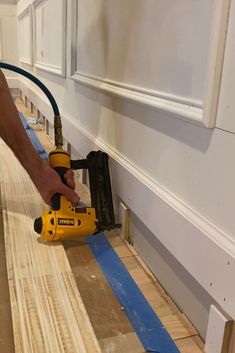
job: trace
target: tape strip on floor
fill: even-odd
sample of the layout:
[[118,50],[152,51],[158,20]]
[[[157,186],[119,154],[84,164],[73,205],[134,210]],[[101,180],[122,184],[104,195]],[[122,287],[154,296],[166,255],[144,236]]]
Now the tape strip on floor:
[[158,317],[149,304],[122,262],[114,250],[105,236],[101,233],[97,234],[98,235],[86,237],[87,242],[102,270],[108,282],[120,303],[124,309],[134,329],[147,352],[168,353],[179,353],[179,351],[173,340],[168,333]]
[[20,113],[19,111],[19,115],[23,125],[31,141],[35,148],[38,152],[41,158],[46,159],[47,159],[47,154],[40,142],[35,132],[30,126],[27,120],[21,111]]

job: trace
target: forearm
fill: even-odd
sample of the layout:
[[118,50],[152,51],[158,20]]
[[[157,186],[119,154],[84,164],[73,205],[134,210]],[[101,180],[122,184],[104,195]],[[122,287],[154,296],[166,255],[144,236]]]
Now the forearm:
[[67,187],[62,181],[56,171],[52,169],[47,161],[40,158],[30,141],[21,122],[11,96],[4,76],[0,69],[0,136],[6,143],[14,153],[19,161],[26,170],[46,203],[50,204],[52,196],[56,193],[64,194],[75,206],[79,203],[79,196],[74,192],[73,188],[75,187],[72,172],[68,172],[65,176]]
[[27,171],[32,178],[34,178],[35,171],[40,168],[41,159],[31,143],[19,118],[18,113],[14,104],[8,88],[7,83],[3,74],[0,69],[0,132],[0,136],[12,150],[20,162]]

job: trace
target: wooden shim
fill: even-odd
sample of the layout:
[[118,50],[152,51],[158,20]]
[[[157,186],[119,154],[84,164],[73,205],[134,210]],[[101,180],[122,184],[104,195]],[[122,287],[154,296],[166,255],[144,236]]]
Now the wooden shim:
[[123,239],[128,242],[131,243],[131,240],[129,232],[130,218],[130,209],[122,202],[120,202],[119,207],[119,213],[120,221],[122,225],[121,230],[121,234],[120,234]]
[[7,146],[0,139],[0,178],[4,225],[4,232],[12,314],[15,345],[15,353],[102,353],[99,346],[76,284],[64,250],[60,242],[52,243],[41,243],[33,230],[33,219],[39,216],[45,206],[30,179]]
[[229,353],[235,353],[235,325],[233,321],[233,324],[231,336],[230,340]]

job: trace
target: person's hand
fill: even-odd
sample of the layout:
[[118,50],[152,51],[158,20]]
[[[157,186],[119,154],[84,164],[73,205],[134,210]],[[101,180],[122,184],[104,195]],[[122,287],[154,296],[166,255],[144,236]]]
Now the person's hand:
[[55,193],[59,193],[64,195],[67,199],[71,201],[74,206],[78,204],[80,199],[78,195],[75,193],[74,188],[75,190],[74,174],[72,170],[68,170],[65,175],[65,178],[67,186],[62,182],[57,172],[52,169],[47,161],[42,159],[39,168],[31,177],[41,196],[45,202],[49,205],[51,205],[51,201],[52,197]]
[[67,186],[68,186],[72,189],[74,190],[75,188],[74,174],[73,170],[69,169],[64,176],[64,177],[66,181]]

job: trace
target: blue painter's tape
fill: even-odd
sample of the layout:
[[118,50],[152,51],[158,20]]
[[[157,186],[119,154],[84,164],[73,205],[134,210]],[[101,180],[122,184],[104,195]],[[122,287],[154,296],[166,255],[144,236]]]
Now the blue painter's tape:
[[27,133],[33,145],[38,152],[41,158],[46,159],[47,159],[47,154],[40,142],[38,138],[33,129],[31,129],[30,125],[29,125],[27,120],[21,112],[19,112],[19,115],[23,125],[26,130]]
[[35,148],[38,152],[41,157],[42,158],[46,159],[47,158],[47,154],[44,149],[39,140],[33,129],[29,128],[31,129],[27,129],[26,131],[31,141]]
[[147,352],[164,353],[179,353],[179,350],[159,319],[147,301],[131,276],[111,246],[109,242],[103,234],[99,233],[98,235],[86,237],[88,244],[91,249],[105,276],[121,305],[124,307],[125,311],[137,334]]
[[19,112],[19,115],[22,123],[25,129],[30,129],[30,127],[27,120],[24,116],[22,112]]

